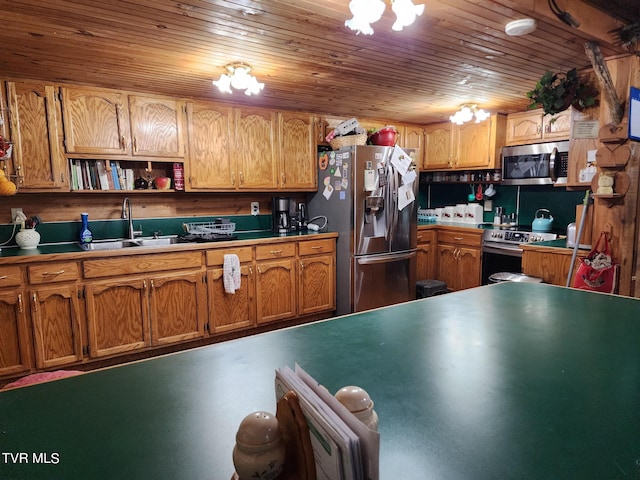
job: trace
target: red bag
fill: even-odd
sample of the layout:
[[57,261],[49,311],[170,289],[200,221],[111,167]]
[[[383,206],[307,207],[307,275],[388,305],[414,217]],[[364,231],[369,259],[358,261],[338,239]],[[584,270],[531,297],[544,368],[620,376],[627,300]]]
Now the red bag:
[[[618,267],[618,263],[611,254],[608,237],[607,233],[603,231],[593,248],[587,257],[580,258],[580,265],[575,274],[573,287],[575,288],[606,293],[615,293],[617,287]],[[600,251],[599,246],[603,241],[603,247]]]

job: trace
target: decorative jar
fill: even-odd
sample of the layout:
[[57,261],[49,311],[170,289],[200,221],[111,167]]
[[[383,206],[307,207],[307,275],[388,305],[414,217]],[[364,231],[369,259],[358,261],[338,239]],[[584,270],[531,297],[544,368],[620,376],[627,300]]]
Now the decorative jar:
[[40,241],[40,234],[33,228],[22,228],[15,236],[15,240],[18,245],[23,249],[36,249]]

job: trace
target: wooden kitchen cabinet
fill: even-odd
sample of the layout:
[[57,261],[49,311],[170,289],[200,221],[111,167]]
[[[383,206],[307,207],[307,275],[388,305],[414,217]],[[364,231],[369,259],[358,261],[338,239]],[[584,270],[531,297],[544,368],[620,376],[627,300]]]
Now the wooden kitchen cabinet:
[[298,243],[299,255],[298,265],[299,276],[298,313],[302,315],[335,310],[336,306],[336,295],[335,278],[336,274],[335,261],[335,239],[304,241]]
[[150,346],[150,335],[148,297],[148,281],[144,278],[125,279],[121,278],[117,280],[90,282],[86,284],[86,304],[89,340],[89,352],[91,357],[99,357],[127,352],[148,347]]
[[520,112],[508,115],[506,125],[506,145],[516,145],[554,140],[568,140],[570,136],[571,120],[571,109],[566,110],[555,115],[545,115],[543,111],[539,109],[534,111]]
[[[208,297],[209,303],[209,332],[214,334],[253,327],[256,323],[255,288],[255,266],[253,262],[253,247],[238,247],[240,248],[210,250],[206,252]],[[240,262],[241,282],[241,287],[232,294],[225,291],[223,275],[224,255],[233,254],[237,255]]]
[[423,169],[425,147],[424,149],[425,137],[424,128],[415,126],[406,125],[398,127],[399,134],[398,145],[403,148],[408,149],[416,149],[416,154],[414,160],[419,169]]
[[425,170],[472,169],[497,169],[501,167],[500,156],[500,150],[504,144],[506,116],[502,115],[493,115],[488,119],[481,123],[469,122],[462,125],[456,125],[450,122],[425,126],[426,148],[425,160],[423,164]]
[[125,155],[129,153],[130,138],[129,115],[126,93],[120,91],[107,89],[86,87],[68,87],[64,86],[60,88],[64,130],[64,141],[66,152],[70,154]]
[[13,145],[12,161],[14,174],[18,176],[16,183],[22,191],[53,191],[68,187],[65,164],[59,135],[60,131],[58,121],[60,117],[60,109],[57,100],[57,88],[50,84],[38,82],[7,82],[7,93],[10,112],[11,134]]
[[187,107],[187,135],[188,139],[187,186],[189,190],[197,191],[204,190],[236,190],[237,184],[236,165],[231,151],[232,141],[233,109],[227,105],[223,105],[210,102],[188,102]]
[[280,170],[280,188],[287,190],[304,190],[313,191],[317,190],[316,145],[316,133],[317,117],[309,114],[288,112],[278,112],[278,134],[280,149],[278,154]]
[[239,181],[238,188],[242,190],[276,190],[279,185],[278,151],[276,143],[277,135],[277,117],[276,112],[269,110],[249,107],[234,110],[234,135],[233,156],[235,160]]
[[131,128],[132,156],[158,157],[172,159],[183,159],[185,154],[185,145],[183,129],[186,106],[184,102],[174,98],[154,96],[128,95],[128,102]]
[[[204,335],[206,287],[202,284],[204,275],[200,270],[202,261],[200,251],[152,254],[88,260],[83,262],[84,277],[88,280],[86,284],[86,304],[90,351],[92,357],[107,356],[198,337]],[[118,280],[92,280],[118,275]]]
[[435,279],[436,277],[436,231],[418,228],[417,237],[417,265],[416,280]]
[[83,358],[83,330],[82,325],[84,321],[79,302],[80,295],[78,286],[74,284],[34,288],[30,290],[31,310],[36,366],[40,368],[47,368],[80,362]]
[[0,294],[0,376],[28,372],[33,366],[27,320],[27,298],[26,291],[20,288],[19,276],[17,285],[8,285],[7,278],[7,270],[11,269],[19,271],[19,267],[3,268],[0,284],[1,289]]
[[463,232],[459,230],[447,230],[438,230],[437,237],[437,279],[445,282],[450,290],[460,290],[481,285],[481,254],[482,232]]
[[[522,266],[522,271],[524,274],[540,278],[546,283],[562,286],[565,286],[571,263],[573,250],[569,248],[558,248],[529,245],[523,245]],[[574,276],[579,264],[579,258],[576,257],[572,276]],[[573,277],[570,284],[573,285]],[[587,253],[580,253],[583,256]]]
[[440,170],[452,168],[453,129],[453,125],[450,121],[445,123],[427,125],[425,128],[425,154],[423,164],[423,170]]
[[256,323],[260,324],[296,317],[297,287],[296,264],[296,242],[255,246],[256,273]]

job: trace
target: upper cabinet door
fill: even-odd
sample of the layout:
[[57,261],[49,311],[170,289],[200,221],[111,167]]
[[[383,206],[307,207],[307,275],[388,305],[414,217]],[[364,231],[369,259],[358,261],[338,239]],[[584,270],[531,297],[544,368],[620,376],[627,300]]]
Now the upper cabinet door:
[[237,165],[240,189],[249,189],[260,190],[277,189],[279,182],[278,160],[276,154],[276,112],[268,110],[255,108],[235,109],[235,130],[233,152]]
[[313,115],[282,112],[278,114],[279,135],[281,148],[280,157],[280,189],[300,189],[316,190],[317,186],[315,160],[316,162],[316,132],[317,118]]
[[490,135],[491,127],[489,119],[479,123],[470,122],[455,127],[455,149],[457,153],[455,164],[456,168],[488,167],[489,163],[490,143]]
[[116,90],[76,87],[61,87],[61,91],[66,153],[107,154],[129,154],[129,120],[125,94]]
[[422,127],[407,126],[399,127],[400,136],[398,142],[400,147],[407,149],[416,149],[416,154],[414,159],[418,168],[422,168],[424,159],[424,131]]
[[58,116],[59,109],[56,103],[56,90],[54,86],[38,82],[7,82],[7,86],[11,116],[11,138],[14,144],[13,155],[13,162],[15,173],[19,176],[18,187],[29,190],[40,190],[59,189],[68,184],[64,175],[62,151],[58,133]]
[[236,168],[231,156],[230,145],[232,121],[232,109],[228,106],[205,102],[190,102],[187,106],[188,144],[188,163],[189,167],[188,180],[188,185],[191,190],[231,190],[236,188]]
[[430,170],[445,169],[452,167],[452,154],[453,150],[452,139],[452,134],[453,124],[449,122],[425,126],[425,141],[426,147],[424,159],[424,169]]
[[184,158],[184,142],[183,135],[184,113],[184,102],[172,98],[129,95],[129,105],[132,141],[133,145],[132,152],[133,156],[167,157],[172,158]]

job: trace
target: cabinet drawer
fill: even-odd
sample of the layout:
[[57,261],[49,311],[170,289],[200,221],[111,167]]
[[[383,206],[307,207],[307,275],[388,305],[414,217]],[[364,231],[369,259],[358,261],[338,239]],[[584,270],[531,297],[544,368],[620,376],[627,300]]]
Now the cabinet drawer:
[[327,239],[325,240],[302,241],[298,244],[299,246],[299,256],[310,255],[322,253],[330,253],[335,251],[335,240],[331,239]]
[[53,262],[51,263],[28,266],[28,272],[29,282],[32,284],[39,284],[70,281],[78,279],[80,275],[79,265],[75,262]]
[[177,253],[161,254],[139,255],[114,258],[87,260],[83,262],[83,269],[85,278],[97,278],[133,274],[143,274],[154,272],[173,270],[180,270],[190,268],[200,268],[202,265],[202,257],[201,252],[190,252],[186,253]]
[[436,236],[436,232],[433,230],[422,230],[418,227],[417,234],[417,243],[420,244],[432,243],[435,242]]
[[275,258],[290,257],[295,255],[296,243],[278,243],[276,244],[264,245],[255,247],[256,260],[266,260]]
[[475,247],[481,247],[482,241],[482,233],[474,233],[454,231],[448,231],[444,230],[442,231],[438,231],[437,237],[438,239],[438,243],[445,243],[457,245],[465,245]]
[[216,266],[223,265],[224,261],[224,255],[229,254],[235,254],[238,256],[241,263],[252,261],[253,255],[252,256],[253,247],[243,247],[239,248],[233,248],[210,250],[206,251],[206,262],[207,266]]
[[22,284],[21,277],[21,271],[20,267],[16,266],[10,266],[8,267],[4,267],[0,269],[0,287],[11,286],[18,286]]

